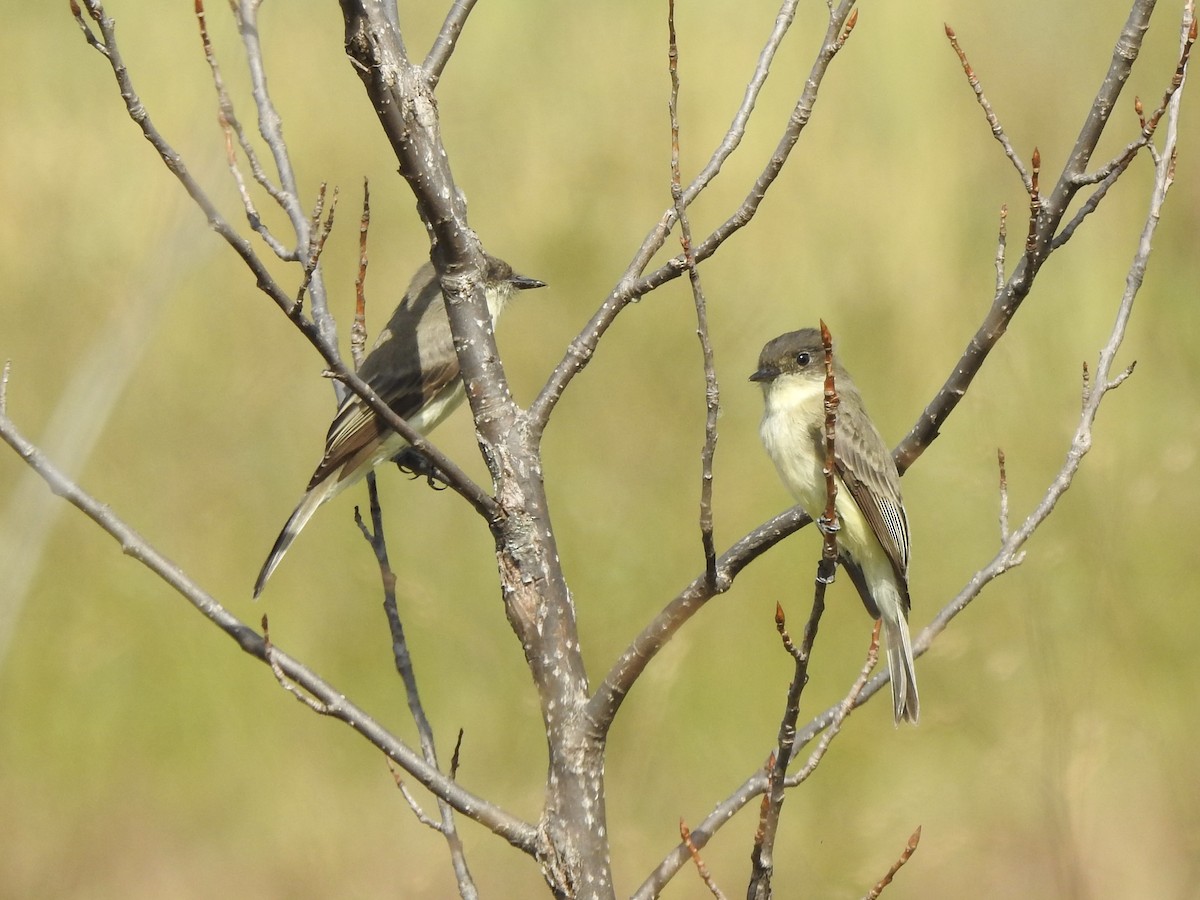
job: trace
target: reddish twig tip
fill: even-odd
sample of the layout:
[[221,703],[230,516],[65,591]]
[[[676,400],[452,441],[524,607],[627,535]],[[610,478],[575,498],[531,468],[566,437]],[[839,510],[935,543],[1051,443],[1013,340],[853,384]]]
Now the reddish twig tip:
[[701,856],[699,848],[693,840],[691,832],[682,816],[679,822],[679,831],[681,839],[687,848],[699,875],[713,897],[723,900],[725,896],[716,884]]
[[1037,249],[1037,227],[1042,205],[1039,182],[1041,161],[1039,149],[1035,146],[1031,159],[1031,168],[1029,184],[1030,205],[1028,233],[1026,243],[1026,255],[1032,257]]
[[891,882],[900,869],[908,862],[918,847],[923,827],[918,826],[912,834],[900,856],[885,875],[864,898],[864,900],[875,900]]

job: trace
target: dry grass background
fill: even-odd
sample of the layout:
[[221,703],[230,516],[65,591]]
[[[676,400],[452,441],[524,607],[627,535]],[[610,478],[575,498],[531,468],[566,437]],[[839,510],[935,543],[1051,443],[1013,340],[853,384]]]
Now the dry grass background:
[[[1031,545],[1027,563],[988,590],[921,661],[922,725],[896,730],[878,701],[857,714],[814,779],[788,800],[778,856],[782,895],[859,896],[888,866],[918,823],[924,842],[888,897],[1185,897],[1197,892],[1200,828],[1193,775],[1199,738],[1196,561],[1200,420],[1200,140],[1194,96],[1186,96],[1179,170],[1123,355],[1138,371],[1107,403],[1078,483]],[[57,459],[79,452],[78,478],[245,620],[271,614],[273,636],[402,734],[410,735],[371,567],[345,496],[315,519],[256,606],[249,597],[253,575],[316,460],[332,400],[317,358],[254,287],[126,118],[105,63],[84,45],[64,3],[9,5],[0,37],[1,356],[13,360],[8,410],[33,438],[65,434]],[[441,897],[453,894],[441,840],[412,819],[379,756],[345,729],[315,718],[93,526],[42,489],[24,493],[25,467],[0,453],[4,562],[30,568],[29,592],[0,599],[20,606],[0,668],[0,895],[8,897]],[[885,436],[896,442],[944,379],[990,300],[997,209],[1008,202],[1018,223],[1024,195],[974,102],[941,29],[952,22],[1019,150],[1040,146],[1047,178],[1057,174],[1108,61],[1128,5],[1121,3],[864,3],[856,32],[829,75],[810,128],[755,222],[703,268],[723,401],[715,496],[718,541],[724,546],[789,502],[756,438],[761,397],[745,380],[766,338],[825,317]],[[485,245],[552,287],[523,299],[498,335],[518,399],[527,402],[669,200],[665,5],[516,3],[480,3],[438,92],[448,150]],[[545,443],[552,510],[593,677],[702,564],[695,522],[704,403],[699,354],[687,286],[677,282],[624,313],[559,411]],[[1079,406],[1079,370],[1105,340],[1146,208],[1151,174],[1143,158],[1064,252],[1054,257],[968,398],[903,485],[914,531],[914,621],[919,628],[996,548],[995,447],[1007,450],[1014,519],[1026,515],[1062,461]],[[627,893],[675,841],[678,817],[697,822],[767,754],[790,669],[770,618],[777,599],[799,617],[806,611],[817,541],[806,531],[752,567],[678,637],[631,696],[613,733],[608,770],[616,886]],[[465,727],[462,782],[529,817],[539,810],[543,747],[535,699],[498,601],[489,538],[460,502],[386,473],[381,482],[410,641],[444,753]],[[376,329],[427,250],[411,202],[343,50],[336,3],[268,3],[262,18],[271,86],[307,194],[324,179],[344,192],[325,272],[344,323],[352,304],[358,195],[365,174],[373,190],[370,323]],[[190,5],[111,2],[128,64],[148,109],[231,217],[235,208]],[[695,171],[726,127],[775,10],[706,0],[679,8],[684,169]],[[743,147],[693,214],[698,232],[724,217],[762,165],[806,76],[826,9],[805,3]],[[844,689],[864,650],[870,624],[847,584],[838,584],[823,627],[806,704],[821,709]],[[1162,3],[1101,157],[1134,135],[1133,95],[1157,99],[1173,69],[1179,3]],[[464,836],[484,897],[542,895],[535,866],[468,822]],[[743,814],[704,854],[727,892],[743,884],[754,819]],[[210,24],[243,118],[251,116],[229,16],[215,3]],[[465,414],[438,431],[437,442],[482,474]],[[410,48],[426,47],[439,22],[432,11],[402,9]],[[702,896],[689,872],[667,896]]]

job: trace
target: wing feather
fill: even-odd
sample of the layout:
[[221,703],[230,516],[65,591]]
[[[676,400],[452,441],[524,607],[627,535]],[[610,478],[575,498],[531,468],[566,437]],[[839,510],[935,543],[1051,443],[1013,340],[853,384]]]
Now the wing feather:
[[[359,371],[360,375],[396,413],[422,432],[437,422],[422,423],[418,415],[459,378],[459,368],[447,317],[431,306],[445,307],[438,280],[429,278],[423,268],[413,279],[413,285],[378,338]],[[371,457],[392,432],[357,395],[350,394],[338,409],[327,434],[324,456],[314,472],[309,484],[309,490],[336,473],[339,481],[349,478]],[[426,286],[414,294],[413,287],[422,283]]]
[[910,551],[909,528],[900,493],[899,478],[886,444],[865,414],[855,422],[853,429],[845,427],[844,416],[838,419],[838,437],[835,447],[838,473],[854,501],[864,515],[888,557],[905,593],[905,602],[907,607],[907,577]]

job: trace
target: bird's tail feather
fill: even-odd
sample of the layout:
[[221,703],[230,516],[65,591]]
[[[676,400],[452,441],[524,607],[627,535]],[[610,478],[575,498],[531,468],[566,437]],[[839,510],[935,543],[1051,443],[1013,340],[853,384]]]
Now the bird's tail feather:
[[913,655],[908,626],[903,612],[897,605],[893,608],[881,610],[891,684],[895,723],[905,720],[917,724],[919,717],[919,704]]
[[331,477],[311,488],[304,496],[287,521],[275,542],[255,582],[253,597],[257,598],[293,542],[320,506],[336,494],[342,486],[335,477]]

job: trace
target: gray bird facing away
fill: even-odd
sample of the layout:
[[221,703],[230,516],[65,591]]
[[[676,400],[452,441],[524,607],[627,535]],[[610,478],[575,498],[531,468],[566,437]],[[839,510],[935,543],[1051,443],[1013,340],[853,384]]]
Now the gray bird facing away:
[[[901,497],[898,473],[888,448],[867,414],[859,391],[834,355],[834,377],[839,400],[835,432],[836,509],[840,523],[837,540],[839,558],[872,617],[882,620],[891,682],[895,722],[919,720],[919,704],[913,656],[907,620],[910,607],[908,584],[909,529]],[[780,335],[766,344],[751,379],[762,385],[766,405],[759,434],[785,485],[814,521],[819,521],[826,507],[824,409],[825,356],[820,332],[812,327]]]
[[[422,435],[429,433],[463,401],[465,393],[439,278],[431,262],[418,269],[401,301],[357,373],[398,414]],[[282,529],[256,580],[253,596],[257,598],[296,537],[321,505],[365,476],[370,470],[400,454],[409,444],[402,436],[388,428],[356,394],[350,394],[340,405],[329,428],[323,458],[313,474],[304,495]],[[486,300],[493,324],[517,291],[545,286],[542,281],[514,273],[509,264],[485,254],[484,286]]]

